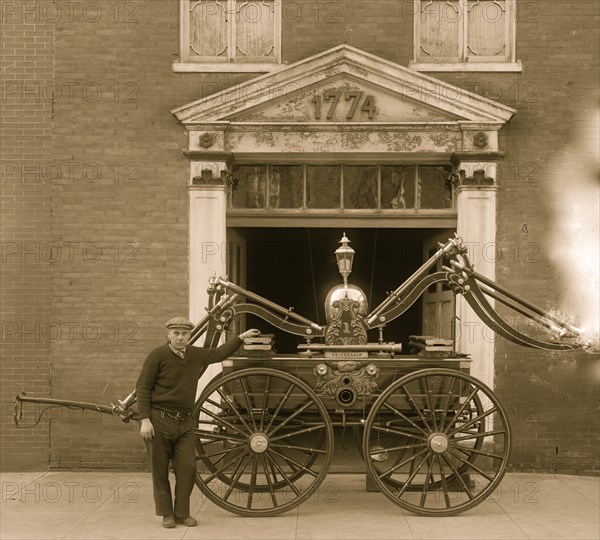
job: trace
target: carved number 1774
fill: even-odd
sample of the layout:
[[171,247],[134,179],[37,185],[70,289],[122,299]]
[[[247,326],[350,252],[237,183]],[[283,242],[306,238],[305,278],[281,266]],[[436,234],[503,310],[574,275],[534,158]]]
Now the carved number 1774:
[[350,106],[346,115],[346,119],[352,119],[354,116],[359,105],[362,101],[360,111],[368,113],[368,119],[373,119],[375,112],[375,102],[373,94],[364,96],[364,92],[360,91],[353,91],[331,90],[323,92],[323,98],[319,95],[315,95],[312,101],[315,105],[315,118],[320,119],[322,115],[323,102],[330,102],[326,115],[326,119],[331,119],[338,104],[343,94],[346,101],[351,101]]

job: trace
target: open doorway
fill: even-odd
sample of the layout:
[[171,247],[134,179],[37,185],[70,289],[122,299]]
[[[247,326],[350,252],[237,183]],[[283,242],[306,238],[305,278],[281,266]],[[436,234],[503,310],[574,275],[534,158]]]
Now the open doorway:
[[[386,294],[401,285],[422,263],[433,238],[453,235],[452,231],[436,229],[318,228],[239,228],[229,230],[230,243],[234,240],[239,257],[228,260],[228,274],[233,281],[236,274],[242,286],[286,308],[293,307],[295,312],[321,325],[326,324],[324,301],[329,290],[343,281],[338,272],[334,253],[344,232],[356,253],[349,282],[361,288],[368,297],[370,312],[386,298]],[[404,353],[408,353],[408,336],[424,332],[422,302],[417,301],[408,311],[385,327],[384,340],[402,344]],[[252,316],[247,316],[245,326],[259,328],[262,332],[275,334],[275,348],[279,354],[295,354],[298,343],[303,343],[302,338],[276,329],[263,320]],[[369,342],[378,341],[378,331],[373,331],[368,335]]]

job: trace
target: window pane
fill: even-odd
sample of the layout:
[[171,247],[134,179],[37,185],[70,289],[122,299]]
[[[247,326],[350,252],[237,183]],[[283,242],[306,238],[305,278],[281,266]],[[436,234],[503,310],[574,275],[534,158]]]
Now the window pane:
[[275,18],[274,7],[274,2],[272,1],[258,1],[238,2],[236,21],[236,51],[235,55],[239,60],[244,58],[265,60],[274,58],[274,22]]
[[340,208],[340,178],[341,166],[315,165],[310,165],[306,167],[307,187],[307,204],[308,208]]
[[270,208],[302,208],[303,204],[303,173],[302,166],[296,165],[273,165],[269,188],[269,204]]
[[506,24],[506,8],[504,0],[499,1],[497,0],[491,1],[484,0],[476,2],[469,2],[467,41],[468,45],[467,55],[472,56],[499,56],[503,58],[507,56],[505,24]]
[[411,209],[415,207],[415,180],[416,170],[415,166],[385,166],[381,168],[381,209]]
[[419,22],[420,28],[420,42],[418,57],[425,61],[434,61],[438,59],[459,58],[459,34],[462,22],[462,15],[458,0],[428,0],[421,3]]
[[352,209],[373,208],[377,207],[377,166],[344,166],[343,172],[344,180],[344,208]]
[[189,54],[203,56],[227,56],[227,30],[226,3],[212,0],[202,0],[197,2],[190,2],[190,34],[189,38],[190,48]]
[[419,166],[418,172],[420,183],[420,208],[427,209],[452,208],[452,198],[451,185],[447,181],[449,173],[445,171],[443,167],[437,166]]
[[235,208],[265,208],[266,165],[239,165],[234,168],[234,181],[237,181],[237,186],[234,190],[232,196],[232,206]]

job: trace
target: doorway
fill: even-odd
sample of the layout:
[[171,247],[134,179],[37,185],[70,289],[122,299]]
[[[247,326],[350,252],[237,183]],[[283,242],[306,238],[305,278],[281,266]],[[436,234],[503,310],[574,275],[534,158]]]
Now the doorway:
[[[326,324],[324,302],[329,290],[342,282],[336,263],[335,252],[343,233],[349,238],[351,246],[356,252],[349,282],[361,288],[368,297],[370,312],[386,298],[386,293],[397,288],[421,265],[434,238],[450,237],[453,231],[441,229],[339,228],[256,228],[239,227],[228,230],[231,253],[237,253],[239,257],[228,257],[228,276],[238,276],[240,285],[286,308],[293,307],[295,312],[321,325]],[[402,344],[404,353],[408,353],[408,337],[423,334],[423,304],[418,300],[407,312],[387,325],[384,330],[384,340]],[[260,318],[248,315],[245,322],[246,328],[255,327],[263,332],[275,334],[275,348],[279,354],[295,354],[297,345],[304,341],[299,337],[276,329]],[[378,331],[374,330],[367,335],[370,342],[377,341]]]

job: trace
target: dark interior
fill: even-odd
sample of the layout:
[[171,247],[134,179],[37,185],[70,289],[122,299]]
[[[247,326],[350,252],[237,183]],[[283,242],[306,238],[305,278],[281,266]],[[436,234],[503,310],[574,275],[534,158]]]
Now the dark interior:
[[[334,253],[344,232],[356,253],[349,283],[359,286],[367,295],[370,312],[385,299],[387,292],[392,291],[402,284],[423,262],[423,241],[442,231],[437,229],[275,228],[239,228],[235,230],[247,240],[247,277],[246,288],[286,308],[294,307],[295,312],[321,325],[325,324],[324,302],[329,289],[343,281],[338,271]],[[421,304],[418,300],[405,314],[390,323],[384,330],[384,341],[402,343],[404,353],[408,353],[408,336],[421,332]],[[260,318],[248,315],[246,327],[258,327],[262,332],[275,334],[275,347],[278,353],[297,353],[297,344],[305,342],[302,338],[276,329]],[[369,333],[369,342],[378,341],[378,332],[374,330]]]

